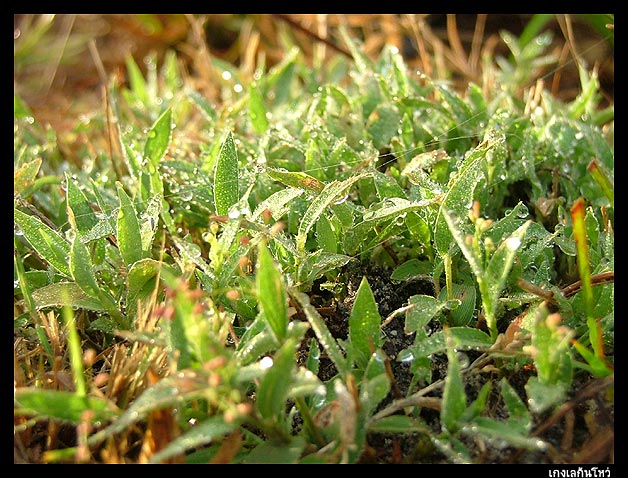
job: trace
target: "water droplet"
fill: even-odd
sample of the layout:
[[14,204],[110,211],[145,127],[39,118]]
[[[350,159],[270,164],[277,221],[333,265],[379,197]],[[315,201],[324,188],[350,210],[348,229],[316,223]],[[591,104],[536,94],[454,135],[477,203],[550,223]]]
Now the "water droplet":
[[519,248],[521,244],[521,240],[517,237],[509,237],[506,241],[506,246],[509,250],[514,251],[515,251]]
[[273,365],[273,360],[271,357],[267,356],[266,356],[262,358],[260,362],[260,368],[264,369],[268,369],[272,367]]
[[188,201],[192,200],[193,196],[193,192],[190,190],[186,190],[181,192],[181,199],[184,201]]
[[346,194],[345,196],[338,200],[333,203],[335,205],[339,205],[343,203],[348,199],[349,195],[350,194]]
[[463,352],[459,352],[458,351],[457,356],[459,363],[461,369],[465,369],[468,368],[469,364],[469,360],[468,356],[464,353]]
[[238,83],[233,86],[233,90],[237,93],[241,93],[243,91],[243,87],[242,85]]
[[231,79],[232,77],[231,73],[228,71],[223,71],[222,75],[223,80],[227,81]]

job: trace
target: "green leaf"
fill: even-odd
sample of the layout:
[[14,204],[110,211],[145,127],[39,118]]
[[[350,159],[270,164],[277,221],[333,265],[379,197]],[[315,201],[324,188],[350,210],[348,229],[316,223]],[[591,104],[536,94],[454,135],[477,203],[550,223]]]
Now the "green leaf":
[[79,396],[73,392],[28,387],[15,389],[15,415],[34,415],[38,420],[55,419],[78,424],[84,421],[84,412],[88,411],[93,412],[91,423],[107,420],[116,415],[108,400],[92,397]]
[[295,464],[301,456],[307,444],[305,440],[301,437],[297,436],[292,438],[287,444],[279,444],[272,442],[264,442],[257,446],[239,462],[243,464]]
[[530,410],[534,413],[540,414],[563,401],[568,391],[567,383],[542,383],[537,376],[532,376],[525,385],[526,392],[528,397],[528,403]]
[[82,236],[89,232],[98,222],[97,216],[90,206],[88,201],[83,192],[75,183],[67,172],[65,173],[67,188],[67,210],[69,221],[73,228]]
[[418,419],[403,415],[394,415],[384,417],[370,423],[368,431],[372,433],[392,433],[399,434],[426,433],[430,432],[425,424],[424,424]]
[[312,176],[300,171],[288,171],[284,169],[268,167],[265,172],[273,179],[293,188],[298,188],[308,190],[312,192],[319,193],[325,188],[325,184]]
[[232,133],[228,132],[219,152],[219,156],[214,175],[214,198],[217,215],[227,215],[230,207],[234,205],[239,200],[238,175],[238,162],[234,139]]
[[470,437],[475,437],[479,434],[483,435],[492,440],[501,440],[514,447],[527,449],[539,452],[544,452],[547,448],[546,442],[535,437],[529,437],[516,428],[513,428],[509,423],[498,421],[484,417],[477,417],[472,424],[463,427],[462,432]]
[[137,99],[139,101],[144,105],[148,105],[149,101],[149,96],[147,91],[146,82],[140,69],[131,55],[128,55],[126,59],[127,72],[129,77],[129,82],[131,90]]
[[[144,149],[144,158],[148,158],[148,168],[150,188],[150,193],[154,195],[157,194],[163,195],[163,184],[158,167],[168,148],[171,140],[172,130],[172,110],[168,107],[155,122],[148,134]],[[143,198],[149,197],[143,193]]]
[[[487,349],[495,343],[487,334],[480,330],[467,327],[450,327],[447,330],[457,350],[468,350]],[[445,332],[440,330],[414,344],[400,353],[398,359],[426,357],[433,354],[441,353],[446,350]]]
[[352,228],[348,230],[344,241],[346,252],[352,254],[356,252],[369,233],[378,225],[384,221],[394,219],[401,222],[400,227],[404,224],[403,220],[408,213],[425,207],[433,202],[430,200],[416,202],[396,197],[390,197],[370,207],[364,214],[361,222],[359,222]]
[[82,243],[77,235],[73,240],[70,258],[70,268],[73,278],[82,290],[88,295],[93,298],[98,299],[100,294],[100,290],[96,278],[91,258],[87,247]]
[[512,427],[524,432],[529,431],[533,424],[532,418],[527,407],[518,394],[508,382],[505,377],[501,379],[501,393],[505,404],[509,414],[508,422]]
[[482,258],[477,255],[471,246],[467,243],[466,239],[467,235],[463,232],[466,227],[463,227],[461,218],[452,215],[450,212],[443,210],[441,214],[450,230],[450,237],[453,237],[469,264],[474,275],[481,281],[484,277],[484,268]]
[[386,198],[395,197],[406,199],[406,195],[395,179],[389,176],[378,171],[376,171],[374,177],[374,181],[378,196],[382,200]]
[[[450,300],[454,300],[459,301],[459,305],[451,309],[449,316],[450,321],[450,325],[457,326],[465,326],[469,324],[473,318],[476,304],[476,287],[472,284],[453,284],[452,287],[453,294]],[[445,301],[447,300],[447,291],[444,287],[439,296],[440,300]]]
[[251,217],[252,222],[253,221],[257,220],[265,210],[269,210],[274,220],[276,221],[289,211],[289,203],[294,199],[304,193],[304,189],[292,188],[283,189],[271,195],[259,204],[255,209]]
[[357,174],[343,181],[333,181],[325,186],[324,190],[312,201],[303,216],[298,228],[297,238],[296,236],[297,250],[304,255],[305,251],[305,245],[308,233],[323,213],[327,207],[345,195],[352,184],[372,174],[370,171],[365,173]]
[[[486,268],[484,277],[487,282],[491,303],[495,309],[498,303],[498,299],[504,287],[514,261],[516,254],[522,243],[527,230],[532,221],[528,220],[499,245],[493,254]],[[493,314],[494,310],[489,312]]]
[[258,261],[256,275],[256,282],[258,299],[260,306],[269,325],[275,336],[280,343],[285,339],[288,324],[287,307],[287,296],[281,274],[276,265],[271,254],[264,241],[260,241],[258,249]]
[[[436,219],[434,233],[434,241],[438,252],[442,257],[448,252],[452,239],[452,232],[446,220],[446,213],[458,218],[466,218],[473,201],[475,188],[484,175],[482,168],[485,156],[492,149],[496,148],[505,141],[504,137],[489,131],[486,136],[484,141],[468,154],[459,169],[456,175],[450,178],[447,189]],[[463,238],[471,229],[471,223],[459,224],[460,232]]]
[[23,233],[24,237],[40,256],[61,273],[69,278],[72,276],[68,263],[68,258],[70,254],[70,245],[62,236],[34,216],[28,215],[14,208],[14,219],[17,224]]
[[138,303],[148,298],[155,291],[157,275],[167,273],[173,277],[178,276],[177,270],[170,265],[150,258],[144,258],[132,264],[126,276],[126,296],[127,316],[133,317],[137,309]]
[[25,189],[33,183],[40,169],[42,162],[42,158],[37,158],[24,164],[14,172],[14,194],[22,194]]
[[183,454],[188,451],[207,444],[218,441],[237,427],[239,423],[226,423],[222,415],[217,416],[212,416],[196,424],[189,430],[168,443],[164,448],[158,451],[150,458],[149,463],[158,463],[163,462],[176,455]]
[[315,307],[311,305],[309,298],[306,294],[298,291],[292,291],[291,293],[300,304],[317,338],[336,368],[343,377],[348,373],[348,364],[336,340],[331,334],[324,320],[317,311]]
[[43,309],[49,307],[56,307],[69,306],[74,308],[98,311],[105,311],[105,307],[100,301],[89,296],[74,282],[58,282],[38,289],[32,292],[32,298],[37,309]]
[[429,278],[433,270],[433,264],[428,261],[421,261],[417,259],[411,259],[396,267],[391,274],[391,280],[400,282],[415,279],[421,277]]
[[448,364],[447,373],[443,394],[441,413],[441,421],[444,429],[452,434],[460,428],[459,420],[467,407],[466,400],[466,395],[460,367],[454,342],[451,336],[445,328],[445,334]]
[[308,284],[320,277],[328,271],[342,267],[350,261],[352,257],[344,255],[327,252],[319,250],[307,255],[305,259],[299,263],[297,276],[299,284]]
[[361,382],[360,393],[360,403],[366,415],[370,416],[383,399],[384,400],[390,391],[391,385],[390,379],[386,372],[385,362],[388,358],[381,349],[376,351],[371,356],[365,369],[364,376]]
[[363,277],[357,292],[353,307],[349,319],[349,338],[351,345],[352,354],[358,368],[365,368],[369,361],[372,353],[381,346],[382,340],[381,324],[382,320],[372,291],[366,277]]
[[193,103],[197,106],[206,119],[211,122],[215,121],[218,117],[216,111],[209,101],[203,96],[199,93],[189,88],[186,88],[185,91],[186,96],[191,99]]
[[156,232],[160,214],[164,203],[163,198],[159,193],[149,198],[148,203],[140,218],[140,232],[142,243],[142,250],[145,255],[150,255],[153,240]]
[[263,97],[256,82],[251,82],[249,89],[249,116],[254,129],[257,134],[262,134],[266,132],[269,124],[266,115],[266,109]]
[[267,322],[262,312],[260,312],[254,322],[249,326],[239,342],[236,354],[243,365],[246,365],[257,359],[264,354],[271,352],[277,349],[280,345],[273,331],[267,327]]
[[133,204],[120,183],[116,183],[120,205],[117,220],[117,242],[122,257],[126,265],[129,266],[135,262],[143,258],[141,233],[135,209]]
[[88,445],[95,445],[112,436],[123,431],[132,425],[144,419],[153,411],[173,406],[177,406],[187,401],[201,398],[205,392],[207,384],[195,386],[194,381],[197,377],[198,373],[181,371],[174,376],[167,377],[159,381],[154,385],[144,390],[116,420],[104,429],[88,437]]
[[272,356],[272,364],[261,380],[257,389],[257,393],[256,406],[262,418],[269,419],[280,422],[285,413],[285,405],[291,385],[294,362],[294,357],[296,350],[296,341],[291,339],[286,341],[276,353]]
[[326,252],[333,253],[337,253],[338,243],[337,239],[329,219],[323,214],[316,223],[316,230],[315,232],[319,249]]
[[406,312],[405,329],[405,333],[409,334],[423,328],[437,315],[449,307],[448,301],[439,300],[431,296],[425,295],[415,295],[410,297],[408,307]]

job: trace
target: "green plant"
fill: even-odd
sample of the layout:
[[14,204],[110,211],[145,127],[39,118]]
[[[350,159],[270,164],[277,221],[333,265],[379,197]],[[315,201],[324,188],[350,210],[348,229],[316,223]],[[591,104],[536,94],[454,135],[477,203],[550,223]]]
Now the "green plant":
[[[553,445],[533,434],[535,423],[567,399],[579,371],[600,378],[613,375],[613,286],[594,287],[590,275],[613,271],[613,149],[599,124],[612,122],[612,108],[599,117],[596,76],[581,69],[582,95],[564,105],[543,90],[531,93],[532,66],[550,61],[543,53],[544,35],[529,42],[509,39],[515,62],[500,61],[502,85],[486,98],[474,83],[461,95],[439,81],[409,71],[397,49],[387,47],[375,61],[368,58],[347,31],[340,30],[352,59],[336,59],[315,76],[295,48],[267,72],[262,64],[254,80],[246,81],[234,66],[214,58],[212,67],[221,73],[224,105],[212,105],[201,93],[182,84],[173,53],[166,55],[160,71],[153,57],[146,79],[132,58],[128,58],[129,86],[107,85],[118,152],[97,163],[84,151],[82,168],[66,167],[43,129],[33,121],[25,104],[15,95],[15,297],[26,309],[15,321],[16,331],[32,331],[53,360],[46,314],[61,311],[68,330],[74,390],[49,390],[36,385],[16,388],[15,415],[28,421],[57,421],[81,428],[75,445],[46,452],[45,461],[106,460],[117,447],[139,462],[302,463],[351,463],[371,461],[372,442],[384,436],[417,436],[415,454],[428,442],[440,460],[471,463],[478,458],[477,441],[543,455]],[[82,379],[77,331],[128,357],[127,392],[113,384],[103,394],[95,377]],[[385,314],[368,267],[374,263],[388,270],[393,287],[412,289],[427,284],[431,292],[408,292]],[[582,294],[568,295],[558,286],[582,280]],[[396,346],[387,328],[405,318],[395,332],[410,339]],[[119,436],[141,443],[139,452],[116,441]],[[435,356],[447,361],[445,371],[435,368]],[[360,284],[351,290],[352,273]],[[574,348],[586,362],[575,360]]]

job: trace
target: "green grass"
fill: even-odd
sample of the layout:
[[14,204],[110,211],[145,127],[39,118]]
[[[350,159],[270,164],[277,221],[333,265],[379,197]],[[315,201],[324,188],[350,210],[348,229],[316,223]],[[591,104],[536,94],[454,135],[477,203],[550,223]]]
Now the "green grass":
[[[80,148],[71,162],[60,152],[54,132],[36,121],[26,102],[14,95],[14,149],[15,447],[30,447],[43,433],[49,438],[34,462],[412,463],[501,461],[555,463],[578,459],[585,445],[601,438],[579,421],[575,434],[563,417],[565,408],[587,407],[580,389],[599,391],[599,407],[613,411],[614,343],[614,187],[613,105],[603,107],[596,71],[580,66],[580,93],[569,102],[557,100],[531,75],[541,65],[555,65],[539,16],[522,39],[503,35],[513,55],[486,60],[484,76],[492,85],[469,83],[463,92],[408,67],[396,48],[387,47],[373,60],[347,29],[339,31],[351,58],[337,54],[314,72],[298,49],[288,50],[281,62],[267,69],[261,61],[251,81],[233,64],[214,58],[211,67],[219,73],[222,103],[214,103],[184,80],[172,51],[144,75],[130,56],[127,61],[128,85],[111,79],[105,89],[111,110],[73,128],[76,134],[105,130],[114,143],[100,149]],[[573,435],[568,454],[550,429]],[[382,297],[382,280],[392,296]]]

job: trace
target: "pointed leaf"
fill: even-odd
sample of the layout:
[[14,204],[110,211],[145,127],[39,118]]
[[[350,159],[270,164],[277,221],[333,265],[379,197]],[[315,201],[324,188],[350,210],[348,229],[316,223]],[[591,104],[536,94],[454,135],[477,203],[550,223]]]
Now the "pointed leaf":
[[70,268],[73,278],[82,290],[88,295],[93,298],[98,299],[100,293],[95,274],[91,258],[87,247],[82,243],[77,234],[73,240],[70,258]]
[[73,228],[82,236],[89,231],[98,223],[98,219],[95,213],[90,206],[88,201],[83,192],[70,177],[66,171],[67,197],[68,216]]
[[170,442],[150,458],[150,463],[158,463],[163,462],[174,456],[184,454],[188,451],[219,440],[238,426],[238,423],[226,423],[222,415],[217,416],[212,416],[196,424],[188,431]]
[[324,190],[313,200],[304,214],[299,226],[296,239],[297,245],[297,250],[301,253],[305,253],[305,245],[308,233],[323,213],[327,207],[344,195],[351,186],[353,184],[359,180],[371,175],[373,175],[369,172],[359,174],[355,175],[343,181],[333,181],[325,186]]
[[[498,135],[489,130],[484,141],[468,154],[459,169],[456,175],[450,178],[446,192],[436,219],[434,237],[436,248],[441,256],[448,252],[452,239],[452,233],[445,218],[445,211],[456,217],[466,217],[473,200],[475,188],[483,176],[483,163],[486,155],[490,150],[501,146],[505,140],[503,135]],[[464,236],[470,229],[471,223],[460,232]]]
[[36,158],[34,160],[24,164],[14,172],[14,194],[20,194],[29,186],[33,183],[40,169],[42,162],[42,158]]
[[497,301],[504,287],[514,261],[516,253],[522,243],[527,230],[532,221],[528,220],[499,245],[491,257],[485,272],[484,277],[487,283],[493,306],[496,307],[498,303]]
[[287,340],[277,352],[273,355],[272,360],[269,356],[261,360],[270,360],[271,364],[257,388],[256,401],[256,405],[262,418],[270,419],[280,421],[280,417],[284,416],[285,408],[285,403],[288,397],[288,392],[291,386],[294,363],[294,355],[296,351],[296,341],[292,340]]
[[120,205],[117,220],[117,240],[119,249],[122,257],[126,265],[129,266],[142,258],[142,244],[141,233],[135,209],[133,204],[120,183],[116,183]]
[[467,407],[465,390],[460,367],[454,343],[451,337],[445,328],[445,335],[447,351],[448,366],[443,395],[441,414],[441,419],[444,429],[453,434],[460,426],[458,422]]
[[312,192],[319,193],[325,188],[325,184],[312,176],[300,171],[288,171],[282,168],[274,168],[270,167],[266,169],[266,173],[274,180],[293,188],[298,188],[308,190]]
[[317,338],[327,354],[341,375],[345,376],[347,372],[347,362],[336,340],[331,334],[324,320],[317,311],[310,303],[309,296],[299,291],[293,291],[292,294],[303,309],[304,312]]
[[21,230],[25,238],[40,256],[56,269],[68,278],[72,277],[68,263],[68,258],[70,254],[70,245],[61,235],[52,229],[37,218],[14,209],[14,219]]
[[281,275],[265,242],[261,241],[258,250],[258,261],[256,275],[256,282],[260,307],[269,325],[275,336],[280,343],[285,339],[288,324],[287,307],[287,296]]
[[299,283],[310,283],[320,277],[328,271],[342,267],[352,259],[352,257],[340,254],[336,254],[320,250],[318,250],[313,253],[307,255],[305,259],[299,264],[297,277],[298,276]]
[[67,421],[76,424],[84,422],[84,411],[94,412],[92,422],[105,420],[115,416],[115,412],[110,409],[109,401],[95,397],[80,396],[73,392],[35,388],[18,388],[15,392],[15,415],[33,415],[42,420],[47,418]]
[[512,427],[517,429],[524,433],[530,430],[533,423],[529,410],[518,394],[504,377],[501,382],[501,393],[505,404],[509,414],[508,422]]
[[239,199],[238,176],[238,164],[237,153],[232,133],[228,132],[220,150],[214,176],[214,198],[217,215],[227,215],[230,207],[234,205]]
[[256,82],[251,82],[249,89],[249,116],[254,129],[257,134],[262,134],[266,132],[269,124],[266,115],[266,109],[263,97]]
[[302,437],[298,436],[293,438],[285,444],[270,442],[264,442],[257,446],[249,453],[244,457],[240,463],[245,464],[295,464],[301,456],[306,446],[306,442]]
[[291,187],[291,188],[284,189],[274,193],[259,204],[255,209],[251,217],[252,222],[253,221],[257,220],[265,210],[269,210],[274,220],[276,221],[289,211],[289,203],[295,198],[303,194],[305,190]]
[[353,356],[356,363],[359,368],[365,368],[369,361],[371,354],[381,345],[382,341],[381,322],[382,322],[374,296],[366,277],[363,277],[357,292],[353,307],[349,319],[349,339],[351,343]]
[[32,292],[32,298],[37,309],[43,309],[49,307],[58,307],[67,306],[75,308],[97,311],[104,311],[106,307],[98,300],[90,297],[74,282],[58,282],[38,289]]

